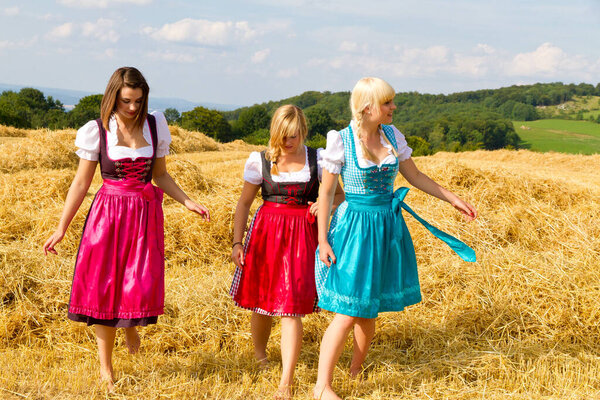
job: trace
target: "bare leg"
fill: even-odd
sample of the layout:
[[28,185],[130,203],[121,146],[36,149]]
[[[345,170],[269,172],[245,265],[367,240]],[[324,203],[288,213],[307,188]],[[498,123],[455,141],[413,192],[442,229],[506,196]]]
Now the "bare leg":
[[102,381],[106,382],[110,392],[114,389],[114,379],[112,361],[112,355],[116,333],[116,328],[99,325],[95,325],[95,330],[97,339],[100,363],[100,373]]
[[299,356],[302,343],[303,328],[301,317],[281,317],[281,344],[282,366],[282,374],[276,399],[291,399],[291,387],[293,383],[293,378],[296,365]]
[[340,314],[336,314],[326,331],[321,342],[317,382],[313,390],[313,397],[316,399],[331,400],[329,399],[340,400],[342,399],[335,394],[331,386],[333,378],[333,370],[343,350],[346,339],[357,318]]
[[138,352],[140,347],[141,342],[140,337],[137,331],[136,327],[132,327],[128,328],[125,328],[125,333],[126,345],[130,354],[134,354]]
[[263,315],[253,312],[251,318],[251,332],[255,355],[256,359],[262,367],[268,366],[268,362],[267,358],[266,349],[272,326],[272,317]]
[[371,342],[375,333],[375,326],[376,319],[358,318],[354,327],[354,343],[352,360],[350,368],[350,373],[352,377],[356,377],[361,373],[363,364],[365,360]]

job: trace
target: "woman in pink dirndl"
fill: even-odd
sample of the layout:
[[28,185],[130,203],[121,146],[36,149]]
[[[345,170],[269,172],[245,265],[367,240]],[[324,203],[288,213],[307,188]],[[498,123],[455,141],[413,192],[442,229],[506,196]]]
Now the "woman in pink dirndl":
[[194,202],[182,191],[167,172],[165,158],[169,151],[170,135],[165,116],[159,112],[148,114],[148,86],[142,74],[136,68],[124,67],[116,70],[109,81],[101,103],[101,118],[89,122],[78,131],[75,143],[80,160],[77,172],[69,191],[58,227],[44,245],[44,251],[56,254],[55,245],[62,240],[67,228],[82,202],[90,186],[98,162],[104,183],[96,194],[86,219],[76,261],[68,313],[68,319],[94,325],[98,344],[102,378],[111,390],[114,385],[112,354],[117,328],[124,328],[127,347],[132,354],[138,351],[141,342],[136,327],[156,323],[164,308],[164,234],[162,205],[163,191],[208,221],[209,213],[205,207]]

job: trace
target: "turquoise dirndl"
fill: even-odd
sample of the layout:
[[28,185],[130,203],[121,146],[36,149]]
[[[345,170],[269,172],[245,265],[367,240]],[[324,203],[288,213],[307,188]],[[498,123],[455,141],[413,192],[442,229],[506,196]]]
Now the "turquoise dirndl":
[[[368,318],[376,318],[379,312],[403,310],[407,306],[421,302],[421,296],[415,252],[412,240],[402,214],[402,208],[412,215],[437,237],[445,242],[466,261],[475,261],[475,252],[464,243],[432,226],[421,218],[403,202],[409,189],[404,187],[392,192],[393,182],[398,170],[398,163],[364,168],[358,166],[351,128],[340,131],[346,154],[346,161],[341,172],[347,199],[339,206],[332,218],[328,235],[328,240],[338,261],[329,267],[320,261],[318,247],[316,253],[315,274],[320,308],[349,316]],[[397,147],[391,127],[383,126],[383,131],[392,145]]]

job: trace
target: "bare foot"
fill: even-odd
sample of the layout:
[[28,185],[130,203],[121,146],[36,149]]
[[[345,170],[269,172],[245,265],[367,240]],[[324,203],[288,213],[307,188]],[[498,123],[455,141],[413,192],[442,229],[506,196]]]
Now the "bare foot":
[[138,352],[140,347],[141,342],[140,337],[135,327],[130,328],[125,328],[125,339],[126,345],[130,354],[134,354]]
[[317,386],[316,384],[313,390],[313,399],[316,400],[342,400],[339,396],[338,397],[329,385],[321,386]]
[[274,397],[275,400],[291,400],[292,398],[291,386],[287,385],[280,385]]
[[361,365],[360,367],[356,368],[351,367],[349,371],[350,376],[352,379],[361,380],[362,380],[362,372],[363,370]]
[[264,357],[256,359],[256,362],[260,370],[265,370],[269,368],[270,366],[270,364],[267,356],[264,356]]
[[107,386],[107,391],[112,393],[114,390],[114,378],[112,369],[106,370],[102,370],[102,368],[100,372],[101,378],[101,382]]

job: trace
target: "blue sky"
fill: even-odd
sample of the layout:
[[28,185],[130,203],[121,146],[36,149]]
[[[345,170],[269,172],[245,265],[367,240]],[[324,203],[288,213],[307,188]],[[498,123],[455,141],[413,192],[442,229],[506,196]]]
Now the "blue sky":
[[308,90],[331,91],[350,90],[355,82],[363,76],[378,76],[388,81],[399,92],[445,93],[539,82],[600,83],[600,0],[537,1],[431,0],[406,1],[304,0],[193,1],[189,0],[0,0],[0,82],[79,90],[102,93],[110,75],[118,66],[131,65],[141,69],[150,84],[152,96],[177,97],[200,102],[246,105],[293,96]]

